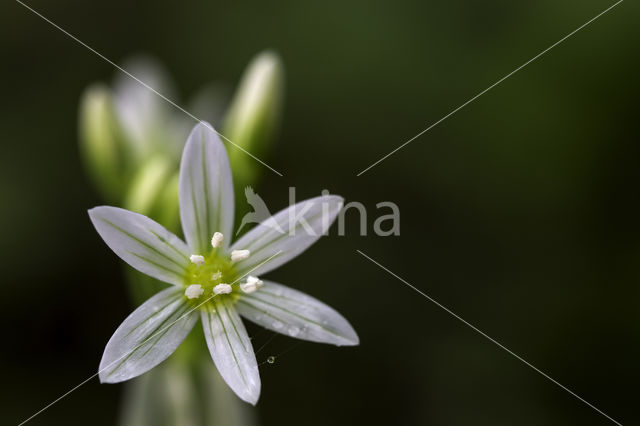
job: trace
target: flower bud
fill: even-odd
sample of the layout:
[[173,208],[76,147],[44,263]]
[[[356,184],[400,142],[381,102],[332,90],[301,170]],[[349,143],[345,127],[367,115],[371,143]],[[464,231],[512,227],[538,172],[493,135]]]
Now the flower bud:
[[[270,51],[266,51],[257,55],[248,66],[244,74],[225,118],[222,132],[229,140],[259,158],[268,152],[268,145],[271,141],[277,128],[280,117],[283,92],[283,66],[278,55]],[[256,177],[261,170],[262,166],[244,152],[231,144],[227,145],[236,188],[240,190],[249,184],[255,184]]]
[[94,182],[107,201],[116,202],[121,200],[128,173],[127,155],[122,128],[115,114],[113,101],[111,93],[105,86],[96,85],[88,88],[83,95],[80,103],[79,116],[79,135],[82,155],[85,166]]
[[123,204],[125,208],[148,216],[152,216],[152,211],[159,200],[166,185],[173,173],[171,161],[162,156],[158,155],[143,163],[132,179]]

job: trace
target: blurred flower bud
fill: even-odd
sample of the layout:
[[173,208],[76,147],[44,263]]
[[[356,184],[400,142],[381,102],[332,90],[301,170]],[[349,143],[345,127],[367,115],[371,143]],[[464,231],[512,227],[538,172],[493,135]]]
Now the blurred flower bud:
[[88,88],[83,95],[80,103],[79,116],[79,135],[83,159],[89,174],[104,197],[111,202],[116,202],[121,199],[128,175],[127,153],[122,129],[115,113],[112,96],[108,89],[101,85],[95,85]]
[[[132,152],[137,160],[144,162],[149,156],[160,152],[172,158],[179,160],[186,138],[193,124],[193,120],[182,112],[175,109],[166,100],[161,98],[158,93],[171,99],[177,99],[173,83],[166,69],[156,60],[149,56],[139,55],[124,61],[124,68],[141,81],[136,80],[125,74],[121,73],[116,74],[113,85],[113,99],[116,114],[122,125]],[[139,82],[143,81],[145,85]]]
[[168,180],[172,174],[172,162],[167,159],[163,156],[157,155],[143,163],[131,180],[127,194],[123,204],[124,208],[149,216],[157,203]]
[[[273,52],[265,51],[256,56],[249,65],[242,78],[238,89],[233,99],[222,128],[222,133],[235,144],[256,156],[260,157],[268,152],[268,146],[273,138],[279,123],[284,86],[283,79],[283,67],[279,56]],[[254,184],[262,166],[249,156],[236,147],[227,145],[237,191],[249,184]]]

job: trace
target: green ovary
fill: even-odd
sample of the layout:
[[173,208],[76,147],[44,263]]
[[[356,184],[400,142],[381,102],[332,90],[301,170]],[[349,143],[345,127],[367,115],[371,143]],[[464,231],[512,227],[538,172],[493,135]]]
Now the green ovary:
[[[231,285],[235,288],[238,286],[233,285],[237,278],[235,269],[229,257],[220,250],[214,249],[205,257],[205,263],[201,265],[191,263],[187,269],[185,280],[185,288],[193,284],[197,284],[201,285],[204,292],[198,299],[189,299],[193,302],[201,302],[203,297],[208,298],[213,295],[213,288],[217,285],[223,283]],[[234,293],[227,295],[219,295],[216,297],[225,296],[230,296]]]

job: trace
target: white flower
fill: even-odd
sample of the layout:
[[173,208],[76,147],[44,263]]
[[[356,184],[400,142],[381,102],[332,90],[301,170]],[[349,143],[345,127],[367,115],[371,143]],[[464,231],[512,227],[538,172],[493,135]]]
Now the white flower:
[[[167,358],[180,344],[191,330],[200,316],[208,346],[215,365],[226,382],[241,399],[253,404],[258,401],[261,384],[255,355],[240,315],[271,330],[301,339],[338,345],[358,345],[359,339],[351,325],[337,312],[323,303],[301,292],[271,281],[262,281],[256,277],[274,269],[302,253],[324,233],[342,208],[342,198],[334,195],[317,197],[297,204],[281,211],[268,220],[277,222],[284,234],[263,223],[258,225],[233,244],[218,234],[232,236],[234,211],[234,198],[231,172],[226,152],[218,136],[207,123],[200,123],[191,131],[182,157],[179,188],[180,214],[186,243],[157,223],[142,215],[119,208],[104,206],[91,209],[89,215],[97,231],[111,249],[129,265],[152,277],[173,285],[149,299],[126,318],[108,342],[100,364],[100,381],[111,383],[125,381],[146,372]],[[306,222],[313,232],[289,232],[296,224],[290,220],[291,215]],[[212,239],[221,244],[214,249]]]

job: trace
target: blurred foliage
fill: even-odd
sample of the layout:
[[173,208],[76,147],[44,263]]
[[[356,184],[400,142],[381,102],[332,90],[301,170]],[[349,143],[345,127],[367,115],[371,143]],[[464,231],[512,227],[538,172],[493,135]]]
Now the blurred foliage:
[[253,410],[247,409],[246,405],[240,402],[219,375],[200,336],[192,333],[174,355],[150,372],[134,379],[125,391],[120,416],[120,426],[194,426],[205,425],[228,426],[244,426],[257,424]]

